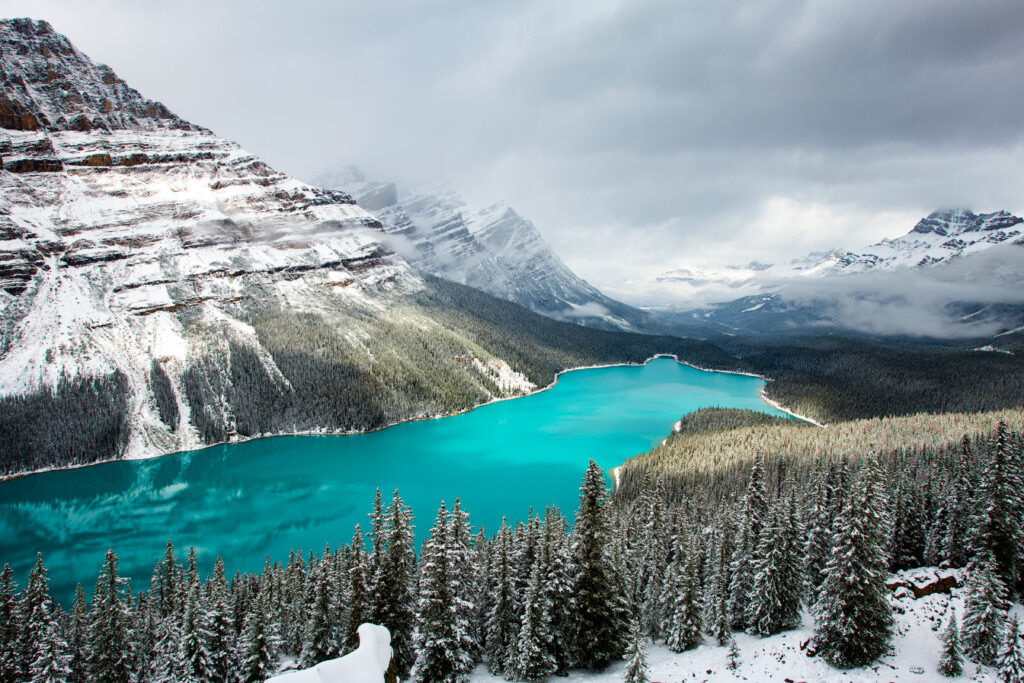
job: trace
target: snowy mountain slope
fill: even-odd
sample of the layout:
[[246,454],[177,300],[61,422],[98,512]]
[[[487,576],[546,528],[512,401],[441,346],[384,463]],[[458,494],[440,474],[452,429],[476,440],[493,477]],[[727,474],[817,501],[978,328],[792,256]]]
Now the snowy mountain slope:
[[666,312],[671,319],[712,326],[728,333],[796,333],[828,328],[888,335],[988,337],[1018,326],[1024,321],[1024,226],[1021,219],[1004,211],[978,215],[962,209],[932,212],[903,237],[885,240],[855,252],[844,250],[813,254],[779,265],[755,264],[715,269],[682,269],[661,275],[659,282],[688,290],[715,290],[723,303],[678,313]]
[[[139,457],[252,435],[283,431],[345,431],[471,405],[495,396],[516,395],[534,387],[523,375],[409,302],[426,285],[409,264],[385,245],[380,223],[343,193],[311,186],[277,172],[230,141],[184,121],[127,87],[109,68],[93,64],[45,22],[0,20],[0,69],[6,84],[0,107],[0,351],[0,396],[27,396],[26,402],[4,405],[8,420],[40,419],[40,404],[54,410],[53,391],[89,377],[122,377],[129,390],[126,425],[112,424],[114,456]],[[343,397],[330,404],[313,387],[333,374],[361,388],[335,389]],[[5,472],[56,464],[29,453],[21,464],[1,463]],[[13,423],[31,443],[56,447],[31,424]],[[72,462],[97,460],[97,453],[74,452]],[[416,378],[422,373],[439,373],[443,381]],[[476,363],[456,363],[458,354]]]
[[553,251],[533,224],[507,205],[499,203],[480,209],[469,207],[455,191],[446,186],[432,186],[409,191],[399,190],[394,183],[369,181],[354,167],[345,166],[323,172],[313,180],[315,184],[344,191],[352,195],[360,206],[375,213],[394,240],[391,245],[419,269],[487,292],[554,318],[606,329],[647,329],[658,323],[644,312],[611,299],[572,272]]

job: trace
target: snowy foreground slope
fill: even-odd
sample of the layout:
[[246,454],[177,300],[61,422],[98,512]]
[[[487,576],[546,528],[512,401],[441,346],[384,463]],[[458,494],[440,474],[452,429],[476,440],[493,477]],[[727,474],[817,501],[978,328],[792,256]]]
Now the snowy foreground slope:
[[449,186],[437,185],[409,190],[399,188],[393,183],[368,180],[355,167],[343,166],[321,173],[313,179],[314,184],[350,193],[359,205],[377,216],[391,239],[389,243],[418,269],[482,290],[554,318],[600,328],[630,330],[644,329],[656,323],[648,314],[608,297],[569,269],[547,243],[534,225],[509,206],[501,202],[482,208],[471,207]]
[[[813,618],[805,611],[801,628],[764,638],[738,633],[734,635],[740,651],[740,666],[734,671],[728,668],[728,647],[717,646],[713,639],[705,638],[705,643],[692,651],[675,653],[662,644],[649,644],[646,653],[651,683],[731,683],[736,681],[767,682],[845,683],[969,681],[994,681],[994,669],[965,662],[965,674],[956,678],[945,678],[937,670],[942,650],[940,637],[952,606],[959,616],[963,614],[962,588],[954,588],[951,595],[937,593],[914,600],[909,596],[891,601],[895,609],[895,636],[890,653],[872,666],[861,669],[838,670],[819,657],[807,657],[806,647],[814,632]],[[548,680],[570,683],[622,683],[625,665],[617,663],[600,673],[573,670],[567,678],[552,677]],[[499,683],[505,680],[490,674],[481,665],[470,678],[471,683]]]
[[386,627],[365,623],[358,627],[360,646],[348,655],[321,663],[308,669],[286,673],[269,679],[268,683],[383,683],[385,673],[391,660],[390,635]]

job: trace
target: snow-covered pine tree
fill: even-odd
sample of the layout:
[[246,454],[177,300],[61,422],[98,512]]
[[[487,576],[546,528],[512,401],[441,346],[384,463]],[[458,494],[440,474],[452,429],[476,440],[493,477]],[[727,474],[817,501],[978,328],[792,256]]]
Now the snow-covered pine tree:
[[799,622],[801,562],[797,544],[798,532],[796,528],[795,500],[791,494],[787,499],[780,499],[775,506],[770,522],[764,526],[753,564],[754,580],[745,620],[751,633],[762,636],[769,636],[794,626]]
[[132,679],[129,636],[130,615],[127,600],[127,581],[117,575],[118,559],[113,549],[107,550],[102,571],[98,578],[90,612],[89,672],[93,680],[109,683],[130,683]]
[[150,591],[151,599],[155,601],[158,617],[163,618],[173,615],[179,619],[183,609],[184,588],[183,583],[183,570],[174,553],[173,541],[167,540],[164,555],[154,568],[151,580]]
[[557,507],[549,506],[546,511],[543,528],[542,559],[546,574],[542,581],[543,588],[549,597],[551,605],[547,649],[556,662],[556,673],[561,675],[567,672],[572,662],[573,644],[572,646],[573,628],[572,615],[574,610],[573,579],[574,574],[568,537],[566,533],[567,522]]
[[464,683],[474,663],[473,644],[465,641],[464,625],[458,623],[459,608],[456,603],[459,598],[452,589],[458,584],[452,577],[453,565],[453,527],[443,502],[421,554],[417,647],[418,656],[415,668],[416,679],[424,683]]
[[963,567],[969,562],[973,520],[973,502],[972,493],[976,488],[969,474],[968,465],[973,456],[970,438],[964,434],[961,446],[961,455],[955,461],[952,479],[946,499],[946,525],[942,540],[943,557],[956,567]]
[[[88,611],[82,586],[77,584],[71,613],[69,617],[66,640],[68,645],[68,664],[69,668],[68,683],[86,683],[88,676]],[[0,619],[2,619],[2,609],[0,609]]]
[[43,632],[39,634],[39,638],[35,648],[35,657],[30,668],[30,683],[67,683],[71,673],[67,660],[65,641],[59,635],[56,624],[51,618],[46,625]]
[[856,484],[851,490],[841,512],[834,522],[831,556],[827,564],[819,599],[815,606],[816,638],[819,651],[831,664],[843,668],[864,666],[882,654],[888,646],[893,628],[892,610],[888,603],[885,582],[888,564],[886,552],[887,524],[885,516],[887,507],[879,469],[873,461],[862,468]]
[[308,622],[307,605],[306,567],[302,550],[290,552],[288,562],[284,570],[280,610],[281,648],[286,652],[297,655],[301,654],[303,648],[306,626]]
[[346,601],[347,607],[345,622],[344,652],[349,652],[359,647],[359,640],[357,630],[359,626],[367,621],[370,614],[370,588],[368,576],[370,572],[369,561],[363,546],[361,527],[357,523],[351,546],[352,552],[347,575]]
[[997,680],[1001,683],[1024,683],[1024,644],[1021,639],[1019,620],[1015,616],[1012,620],[1006,634],[1006,638],[997,663]]
[[544,589],[543,580],[545,572],[539,557],[535,562],[527,585],[523,608],[522,625],[517,638],[514,650],[514,656],[510,657],[508,673],[513,680],[535,681],[554,673],[557,667],[557,662],[548,649],[550,638],[549,626],[552,606],[548,595]]
[[733,671],[738,670],[740,663],[740,652],[737,641],[733,637],[730,641],[728,653],[728,659],[727,668]]
[[372,510],[369,514],[371,521],[370,534],[370,548],[367,559],[367,585],[369,592],[369,598],[366,611],[367,615],[372,615],[379,611],[379,596],[377,580],[380,576],[382,562],[387,543],[386,534],[386,522],[381,490],[377,487],[375,494]]
[[633,625],[626,654],[625,683],[646,683],[650,681],[644,646],[644,637],[640,623],[637,619]]
[[472,621],[476,608],[473,598],[476,583],[475,568],[473,561],[472,536],[468,513],[462,507],[460,501],[457,497],[449,518],[448,544],[451,572],[451,594],[453,598],[453,614],[456,640],[472,661],[466,665],[465,673],[468,674],[476,663],[480,661],[482,652],[479,644],[474,637],[475,630]]
[[180,652],[181,632],[176,619],[171,616],[160,620],[157,625],[155,649],[153,660],[153,683],[175,683],[181,679],[181,667]]
[[274,673],[279,645],[279,641],[267,616],[270,609],[268,591],[260,591],[253,608],[246,617],[245,624],[239,644],[239,660],[240,664],[238,679],[240,683],[261,683]]
[[207,584],[207,623],[209,631],[208,640],[208,649],[210,657],[210,683],[231,683],[237,666],[236,655],[236,630],[229,602],[229,587],[226,580],[224,563],[218,554],[212,574]]
[[509,659],[513,653],[512,649],[518,634],[514,603],[516,599],[512,563],[512,545],[511,532],[504,518],[492,544],[490,588],[491,604],[486,623],[486,651],[489,671],[496,675],[503,675],[509,668]]
[[608,566],[604,551],[609,541],[607,516],[605,509],[606,488],[603,472],[591,459],[580,488],[580,503],[573,532],[573,557],[577,572],[575,582],[576,614],[575,643],[577,664],[584,668],[599,668],[621,657],[625,649],[628,627],[621,617],[618,607],[614,574]]
[[19,648],[21,626],[17,601],[17,588],[13,578],[13,572],[9,564],[5,564],[0,575],[0,683],[13,683],[21,678]]
[[995,663],[1003,637],[1009,604],[1007,599],[1008,591],[1000,575],[997,561],[990,551],[984,549],[968,563],[967,570],[968,577],[964,591],[964,614],[962,628],[962,643],[965,654],[977,662],[990,665]]
[[193,572],[186,572],[186,580],[184,609],[181,626],[181,640],[179,650],[182,680],[189,682],[197,682],[210,680],[212,671],[211,658],[208,646],[210,635],[208,624],[208,616],[201,600],[201,589],[197,575]]
[[[329,552],[325,552],[320,562],[310,563],[307,584],[311,592],[311,598],[307,613],[308,617],[299,664],[304,668],[308,668],[339,655],[339,645],[333,617],[334,596],[337,590],[331,568],[331,560]],[[358,525],[355,538],[362,539]]]
[[1009,591],[1015,590],[1024,534],[1024,482],[1022,476],[1019,449],[1010,441],[1005,422],[1000,421],[989,447],[989,457],[984,469],[977,497],[977,512],[971,542],[971,552],[975,557],[987,550],[993,555],[1000,578]]
[[809,604],[816,602],[823,577],[823,571],[829,556],[830,546],[830,517],[826,499],[824,478],[819,476],[813,490],[806,520],[807,530],[803,556],[804,562],[803,571],[804,593]]
[[750,600],[750,594],[753,589],[753,563],[758,543],[767,512],[767,499],[761,454],[757,454],[751,469],[750,477],[738,525],[736,544],[730,568],[729,602],[728,607],[733,627],[737,629],[747,628],[746,607]]
[[413,636],[416,620],[416,609],[414,588],[416,561],[413,537],[412,514],[395,489],[392,501],[385,513],[385,549],[375,572],[374,584],[376,593],[371,616],[372,622],[387,627],[391,634],[391,645],[393,650],[392,673],[402,680],[407,680],[415,658]]
[[666,609],[665,638],[666,645],[675,652],[681,652],[694,648],[702,642],[702,628],[700,598],[700,586],[697,572],[698,550],[692,534],[680,533],[677,538],[672,567],[667,572],[672,581],[666,583],[666,592],[669,602]]
[[671,538],[665,531],[671,527],[668,521],[663,480],[660,480],[651,495],[649,503],[645,507],[648,512],[645,516],[640,549],[641,556],[639,560],[640,572],[638,579],[638,604],[641,605],[642,626],[647,634],[654,639],[662,636],[661,627],[664,616],[661,609],[666,566],[671,549]]
[[943,650],[938,669],[941,674],[947,677],[958,677],[963,671],[963,654],[960,642],[959,629],[955,609],[951,609],[948,624],[942,636]]

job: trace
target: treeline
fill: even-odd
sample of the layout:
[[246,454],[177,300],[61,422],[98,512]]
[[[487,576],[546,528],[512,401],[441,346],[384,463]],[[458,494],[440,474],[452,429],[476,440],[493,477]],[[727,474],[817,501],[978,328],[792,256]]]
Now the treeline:
[[694,494],[683,497],[664,479],[632,499],[607,493],[603,474],[592,462],[583,479],[575,522],[571,528],[556,508],[512,526],[503,523],[493,536],[475,533],[462,506],[441,507],[418,556],[413,548],[413,515],[396,494],[386,509],[379,494],[371,510],[368,536],[357,527],[351,543],[316,554],[293,553],[285,565],[267,562],[262,572],[226,578],[220,559],[207,579],[200,578],[193,552],[180,564],[170,543],[154,570],[148,590],[134,595],[117,575],[117,557],[109,551],[90,604],[79,587],[70,613],[50,603],[41,557],[20,594],[8,568],[0,576],[0,681],[261,681],[273,673],[284,655],[306,666],[353,649],[355,627],[367,620],[390,628],[394,653],[391,674],[424,682],[464,682],[478,662],[509,680],[535,680],[576,667],[595,669],[628,655],[630,681],[644,680],[643,643],[650,637],[681,653],[709,640],[736,650],[735,630],[766,636],[797,626],[802,606],[809,606],[816,624],[812,648],[835,667],[865,667],[888,650],[893,634],[892,610],[884,581],[888,571],[938,562],[965,568],[964,612],[945,615],[945,653],[936,653],[935,669],[954,676],[969,661],[999,666],[1006,675],[1021,675],[1022,642],[1007,618],[1012,599],[1022,589],[1024,509],[1021,436],[1001,423],[988,435],[962,439],[956,453],[929,448],[810,462],[801,478],[789,469],[771,477],[758,457],[731,493],[712,500]]
[[697,495],[713,498],[733,496],[745,479],[756,454],[762,454],[766,470],[773,482],[783,475],[805,482],[821,462],[843,458],[858,460],[870,453],[886,453],[889,458],[898,459],[907,453],[929,453],[932,459],[940,461],[953,457],[960,449],[960,439],[964,434],[981,435],[990,425],[1002,421],[1015,431],[1024,431],[1024,411],[1014,410],[966,414],[925,414],[832,423],[822,430],[797,420],[748,416],[745,411],[730,409],[706,409],[682,417],[679,430],[669,435],[662,445],[626,461],[618,471],[618,497],[633,498],[660,481],[679,498]]
[[738,343],[728,347],[753,371],[772,379],[767,388],[770,397],[790,409],[824,423],[836,421],[920,413],[977,412],[1024,407],[1024,363],[1015,355],[919,346],[896,346],[851,339],[825,337],[796,344],[773,342],[756,347]]
[[119,372],[106,376],[69,378],[63,375],[55,387],[45,387],[26,394],[0,397],[0,474],[10,474],[52,467],[86,464],[100,460],[119,457],[126,447],[129,434],[129,398],[127,378]]

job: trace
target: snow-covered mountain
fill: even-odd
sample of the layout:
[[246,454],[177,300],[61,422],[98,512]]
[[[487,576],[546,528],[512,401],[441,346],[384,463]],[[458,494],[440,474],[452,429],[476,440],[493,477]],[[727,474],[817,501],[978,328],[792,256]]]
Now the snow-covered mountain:
[[1004,211],[982,214],[960,209],[937,211],[922,219],[908,234],[855,250],[838,249],[776,264],[679,269],[662,274],[658,279],[662,284],[685,288],[688,293],[713,291],[723,303],[666,315],[678,321],[709,325],[731,333],[784,332],[795,333],[827,328],[840,328],[880,334],[922,334],[926,336],[944,336],[943,327],[955,336],[987,336],[1018,326],[1024,316],[1024,228],[1021,218]]
[[344,191],[352,195],[361,207],[374,213],[392,238],[391,245],[419,270],[476,288],[554,318],[600,328],[632,330],[649,328],[653,321],[648,314],[608,297],[571,271],[553,251],[533,224],[502,202],[482,208],[471,208],[450,186],[433,186],[411,190],[399,189],[394,183],[368,180],[353,166],[341,166],[322,173],[313,179],[314,184]]
[[[95,64],[44,21],[0,20],[0,255],[0,396],[24,396],[4,409],[34,420],[61,401],[56,392],[90,376],[113,382],[83,387],[97,413],[81,424],[101,424],[99,405],[112,415],[108,429],[95,437],[103,452],[130,457],[178,450],[268,432],[360,429],[444,409],[452,395],[467,404],[533,387],[521,374],[408,303],[427,284],[403,258],[389,249],[379,221],[342,192],[311,186],[276,171],[234,143],[186,121],[127,86],[110,68]],[[39,434],[39,423],[8,425],[6,436],[73,454],[73,463],[96,459],[95,454]],[[46,460],[0,464],[7,471],[54,464]],[[421,379],[420,374],[438,372],[444,381]],[[433,337],[445,337],[443,349],[432,346]]]

